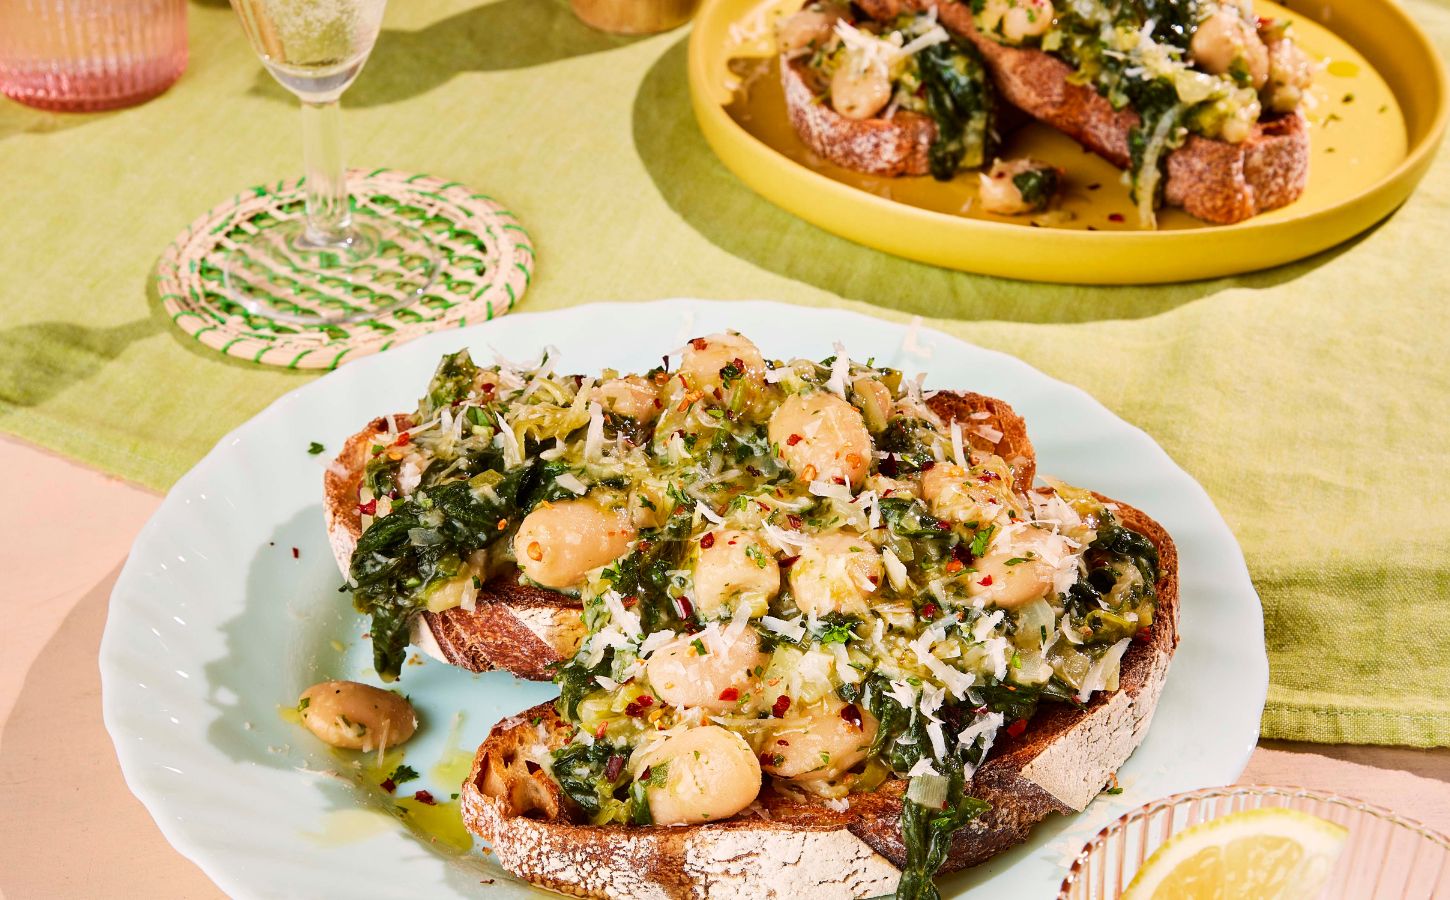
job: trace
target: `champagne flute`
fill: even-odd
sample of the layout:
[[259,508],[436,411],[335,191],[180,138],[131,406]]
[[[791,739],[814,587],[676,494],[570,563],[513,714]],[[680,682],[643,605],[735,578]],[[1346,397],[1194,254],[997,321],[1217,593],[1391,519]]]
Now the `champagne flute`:
[[311,324],[359,321],[417,301],[432,282],[438,268],[438,251],[431,239],[394,208],[349,197],[342,158],[339,99],[360,72],[378,37],[386,0],[230,0],[251,43],[269,73],[302,101],[305,171],[303,215],[294,208],[256,226],[231,233],[218,262],[222,273],[223,293],[254,314],[282,321]]

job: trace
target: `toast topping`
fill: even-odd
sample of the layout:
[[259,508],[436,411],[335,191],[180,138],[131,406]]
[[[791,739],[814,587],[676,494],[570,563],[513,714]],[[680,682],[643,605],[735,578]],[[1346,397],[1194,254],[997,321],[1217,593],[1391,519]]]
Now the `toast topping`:
[[[1079,705],[1117,687],[1120,660],[1130,640],[1153,622],[1157,558],[1149,540],[1123,528],[1096,495],[1059,483],[1036,489],[992,450],[1006,436],[982,418],[940,418],[918,378],[849,358],[841,347],[827,360],[768,361],[740,334],[699,337],[678,350],[679,361],[633,377],[607,370],[601,379],[556,374],[547,355],[538,365],[479,367],[463,352],[444,359],[407,432],[382,437],[367,476],[380,512],[360,539],[351,568],[359,605],[372,612],[379,672],[402,657],[393,629],[458,586],[512,565],[521,579],[579,593],[587,636],[559,673],[559,714],[574,729],[489,762],[490,781],[519,809],[591,824],[693,824],[735,816],[764,789],[845,803],[894,776],[913,779],[902,820],[909,862],[902,896],[926,896],[949,834],[984,808],[965,789],[1002,728],[1030,719],[1040,700]],[[607,411],[598,388],[629,384]]]

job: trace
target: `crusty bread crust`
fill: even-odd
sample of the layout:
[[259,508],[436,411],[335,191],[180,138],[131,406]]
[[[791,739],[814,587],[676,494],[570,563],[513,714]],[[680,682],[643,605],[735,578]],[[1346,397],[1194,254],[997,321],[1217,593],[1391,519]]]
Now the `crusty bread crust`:
[[[580,897],[738,898],[860,898],[892,893],[906,856],[898,824],[906,782],[894,778],[872,794],[852,796],[849,811],[837,811],[815,798],[792,798],[766,788],[758,802],[765,815],[746,813],[723,822],[687,827],[588,826],[569,823],[566,803],[552,779],[526,759],[559,747],[573,731],[547,703],[499,723],[480,747],[460,796],[465,825],[489,842],[505,869],[533,882]],[[1139,510],[1117,502],[1115,511],[1121,523],[1149,537],[1159,552],[1158,606],[1153,628],[1124,654],[1118,691],[1097,697],[1083,709],[1045,703],[1021,736],[1002,734],[968,790],[991,804],[992,810],[955,835],[943,873],[974,866],[1025,840],[1034,826],[1049,814],[1081,811],[1137,747],[1150,723],[1178,638],[1179,605],[1176,548],[1163,528]]]
[[1013,488],[1020,494],[1032,489],[1036,474],[1035,451],[1029,439],[1025,421],[1007,402],[995,398],[970,392],[944,392],[936,393],[927,399],[927,406],[948,426],[954,421],[960,424],[964,440],[975,450],[993,453],[1003,459],[1013,471]]
[[[574,597],[519,582],[517,576],[509,572],[490,579],[479,592],[474,611],[455,608],[439,612],[425,612],[415,620],[413,643],[441,661],[475,672],[499,668],[532,680],[550,680],[555,664],[573,657],[584,635],[580,602]],[[1019,493],[1029,488],[1035,475],[1035,456],[1023,421],[1005,401],[969,392],[938,392],[926,403],[945,423],[960,419],[965,440],[975,449],[994,452],[1008,462],[1014,472],[1014,486]],[[324,474],[324,513],[334,558],[345,577],[362,528],[358,500],[371,447],[381,435],[413,426],[409,416],[395,413],[390,419],[380,416],[346,441],[340,453]]]
[[820,91],[804,61],[780,58],[780,74],[790,122],[800,138],[817,156],[849,170],[884,176],[924,175],[929,172],[928,152],[937,135],[937,126],[929,116],[901,110],[890,119],[874,118],[855,120],[841,115],[820,99]]
[[[1193,135],[1167,158],[1163,200],[1213,224],[1233,224],[1296,201],[1307,187],[1309,164],[1309,134],[1306,119],[1298,112],[1261,121],[1247,140],[1234,144]],[[889,19],[905,10],[935,6],[944,27],[970,40],[980,51],[1003,99],[1063,133],[1122,169],[1131,164],[1127,135],[1141,120],[1132,109],[1117,110],[1090,85],[1072,84],[1068,79],[1073,70],[1066,62],[1036,49],[1003,45],[977,29],[970,5],[954,0],[862,0],[859,5],[874,18]]]

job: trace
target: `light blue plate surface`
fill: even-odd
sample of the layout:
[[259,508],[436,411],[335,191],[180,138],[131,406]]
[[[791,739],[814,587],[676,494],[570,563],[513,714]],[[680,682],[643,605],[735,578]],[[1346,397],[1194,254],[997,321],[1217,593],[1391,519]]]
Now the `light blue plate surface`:
[[[903,349],[907,328],[861,315],[764,303],[674,300],[648,304],[599,304],[543,314],[514,314],[487,325],[433,335],[386,354],[358,361],[283,397],[226,438],[175,486],[140,535],[114,591],[101,651],[105,718],[128,782],[171,842],[230,894],[247,897],[528,896],[539,892],[513,881],[480,852],[461,854],[419,838],[385,814],[382,796],[333,775],[343,763],[304,730],[278,715],[306,686],[330,676],[373,681],[366,620],[352,612],[328,548],[320,499],[322,471],[344,440],[377,414],[412,409],[440,355],[467,346],[479,358],[533,359],[546,344],[560,348],[561,371],[644,370],[692,336],[733,328],[754,339],[768,358],[826,357],[837,340],[856,358],[929,374],[927,387],[970,389],[1007,400],[1026,418],[1042,471],[1141,507],[1170,530],[1181,555],[1182,639],[1149,736],[1120,775],[1124,794],[1100,798],[1083,815],[1045,822],[1026,845],[972,871],[941,880],[946,897],[1053,897],[1065,858],[1119,812],[1159,795],[1234,781],[1255,744],[1267,683],[1261,610],[1235,539],[1203,490],[1150,439],[1080,391],[1009,357],[924,329],[915,337],[931,357]],[[498,718],[553,696],[552,686],[523,682],[501,672],[476,675],[431,662],[405,668],[402,685],[420,711],[422,729],[407,748],[407,762],[425,775],[402,792],[424,787],[443,800],[458,789],[430,772],[439,761],[475,746]],[[310,441],[321,441],[329,452],[308,456]]]

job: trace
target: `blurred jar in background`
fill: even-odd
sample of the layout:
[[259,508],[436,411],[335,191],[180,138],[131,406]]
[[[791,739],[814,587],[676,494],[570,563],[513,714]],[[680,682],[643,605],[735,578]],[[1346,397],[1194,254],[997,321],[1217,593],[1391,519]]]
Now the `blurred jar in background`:
[[138,104],[165,91],[181,74],[187,63],[186,0],[0,0],[0,92],[27,105],[51,110],[92,111]]
[[688,21],[693,15],[699,0],[571,0],[571,5],[576,15],[587,24],[602,31],[623,34],[652,34],[672,29]]

